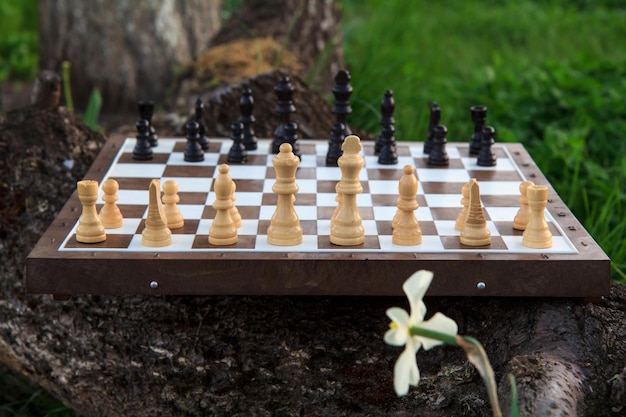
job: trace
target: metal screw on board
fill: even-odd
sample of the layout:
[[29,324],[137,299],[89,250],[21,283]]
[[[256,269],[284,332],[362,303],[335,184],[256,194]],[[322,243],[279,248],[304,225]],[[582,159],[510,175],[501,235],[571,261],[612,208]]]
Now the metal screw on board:
[[477,289],[482,290],[486,288],[486,284],[483,282],[478,282],[477,285]]
[[154,281],[153,281],[149,283],[150,287],[150,288],[154,289],[158,288],[158,282]]

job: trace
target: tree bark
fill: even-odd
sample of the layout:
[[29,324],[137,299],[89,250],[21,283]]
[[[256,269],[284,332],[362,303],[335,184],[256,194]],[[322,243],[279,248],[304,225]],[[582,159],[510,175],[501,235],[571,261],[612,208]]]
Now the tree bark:
[[138,99],[151,99],[158,103],[162,101],[171,85],[176,68],[193,61],[207,46],[210,39],[220,26],[221,1],[186,0],[182,1],[158,0],[131,2],[120,0],[96,0],[87,2],[79,0],[41,0],[39,4],[40,26],[40,68],[60,71],[62,61],[69,61],[72,67],[71,76],[72,94],[78,109],[85,109],[88,98],[94,88],[98,88],[103,98],[103,110],[118,110],[133,109]]

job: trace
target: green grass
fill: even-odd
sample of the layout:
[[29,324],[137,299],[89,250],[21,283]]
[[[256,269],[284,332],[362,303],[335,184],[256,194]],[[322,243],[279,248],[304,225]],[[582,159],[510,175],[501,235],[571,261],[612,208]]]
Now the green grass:
[[38,21],[36,0],[1,0],[0,5],[0,82],[9,79],[33,79],[36,75],[38,59],[38,34],[37,29]]
[[428,104],[435,100],[442,107],[442,121],[448,128],[450,141],[468,141],[473,131],[468,109],[476,103],[489,107],[488,122],[497,129],[499,141],[518,141],[525,144],[542,170],[572,210],[612,259],[613,279],[626,284],[626,141],[622,138],[626,128],[624,101],[626,94],[626,45],[618,40],[626,39],[626,6],[616,1],[470,1],[415,2],[396,0],[342,0],[345,60],[352,77],[353,88],[351,124],[373,133],[378,132],[379,104],[386,89],[393,89],[396,106],[396,140],[424,140],[428,121]]

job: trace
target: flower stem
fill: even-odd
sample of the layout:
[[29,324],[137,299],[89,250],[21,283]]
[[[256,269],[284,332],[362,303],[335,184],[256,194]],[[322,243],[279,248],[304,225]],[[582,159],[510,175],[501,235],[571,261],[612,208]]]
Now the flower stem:
[[455,335],[453,335],[436,331],[415,326],[411,326],[409,330],[411,336],[420,336],[444,342],[446,344],[453,346],[459,346]]

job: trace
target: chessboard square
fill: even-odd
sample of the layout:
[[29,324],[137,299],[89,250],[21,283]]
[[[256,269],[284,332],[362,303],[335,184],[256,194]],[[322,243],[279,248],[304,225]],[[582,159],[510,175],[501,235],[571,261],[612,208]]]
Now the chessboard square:
[[270,152],[271,142],[270,140],[259,140],[257,143],[257,149],[252,151],[248,151],[249,155],[250,154],[269,155]]
[[322,219],[317,221],[317,234],[323,236],[330,236],[330,217],[327,218],[329,219]]
[[341,171],[339,167],[331,167],[321,166],[316,168],[316,177],[318,181],[339,181],[341,178]]
[[362,220],[362,223],[364,230],[365,235],[372,236],[377,236],[378,234],[378,230],[377,225],[375,220]]
[[[258,232],[259,220],[255,219],[246,219],[242,218],[242,222],[241,227],[237,228],[237,233],[239,236],[246,235],[256,235]],[[209,231],[212,226],[213,218],[208,219],[204,218],[199,221],[196,230],[196,234],[201,235],[208,235]]]
[[[177,141],[176,139],[159,139],[158,146],[152,148],[153,153],[158,153],[169,154],[172,152]],[[135,147],[137,141],[136,138],[127,138],[124,142],[122,146],[122,150],[124,153],[128,153],[132,154]]]
[[568,240],[562,236],[553,236],[552,241],[552,248],[536,249],[527,247],[522,244],[523,236],[502,236],[503,240],[505,241],[509,251],[516,252],[527,253],[550,254],[575,254],[579,252]]
[[204,192],[179,192],[178,195],[180,199],[178,204],[197,205],[204,205],[208,197],[208,189]]
[[320,250],[331,251],[341,251],[348,252],[356,250],[360,251],[364,250],[365,251],[369,250],[374,251],[380,250],[380,245],[378,237],[376,236],[365,235],[363,243],[359,245],[347,246],[336,245],[330,242],[330,236],[317,236],[317,244]]
[[371,179],[368,181],[369,187],[369,192],[372,194],[388,194],[395,195],[397,198],[398,192],[398,187],[399,179],[394,182],[390,181],[372,180]]
[[455,221],[462,210],[462,206],[459,204],[458,208],[454,207],[429,207],[429,211],[431,216],[433,220],[448,221]]
[[390,206],[397,207],[398,195],[386,194],[373,194],[371,195],[373,207],[384,206]]
[[266,170],[267,170],[265,166],[259,166],[237,165],[230,165],[230,169],[229,173],[231,177],[234,181],[241,179],[253,179],[251,180],[260,179],[264,179],[266,174]]
[[336,189],[337,181],[331,180],[318,180],[317,182],[317,186],[316,193],[336,193]]
[[121,234],[126,235],[132,235],[138,233],[138,230],[142,222],[142,218],[124,218],[122,223],[122,227],[115,229],[105,229],[105,233],[107,234],[107,240],[109,235],[114,235],[112,234],[119,235]]
[[365,165],[369,169],[384,169],[395,170],[402,169],[406,165],[414,166],[414,162],[413,158],[409,156],[397,156],[398,163],[389,165],[387,164],[380,164],[378,161],[379,157],[374,155],[364,157]]
[[152,164],[118,163],[113,166],[107,175],[112,178],[122,177],[135,178],[161,178],[166,167],[166,164]]
[[484,195],[513,195],[519,193],[519,189],[520,181],[485,181],[480,183],[479,182],[481,196]]
[[386,252],[429,253],[438,253],[443,251],[443,245],[439,236],[433,235],[423,235],[421,244],[408,246],[398,245],[394,244],[392,240],[394,238],[390,235],[379,236],[380,245],[382,250]]
[[485,210],[488,214],[490,219],[495,222],[508,222],[508,221],[512,222],[516,215],[520,207],[485,207],[484,211]]
[[395,215],[398,209],[394,206],[373,206],[373,212],[375,220],[384,221],[391,221]]
[[519,183],[523,182],[523,178],[517,170],[506,171],[496,170],[489,171],[487,170],[468,170],[468,174],[471,178],[475,178],[480,184],[482,180],[483,181],[492,181],[496,180],[503,181],[515,181]]
[[316,197],[316,206],[319,207],[336,207],[337,203],[335,199],[338,195],[335,193],[317,193]]
[[310,205],[297,205],[296,203],[295,210],[298,216],[301,221],[306,220],[317,220],[317,207]]
[[[261,206],[262,202],[263,193],[257,192],[242,192],[236,191],[234,203],[236,207],[245,206]],[[215,202],[216,196],[214,192],[211,192],[207,197],[205,205],[211,206]]]
[[316,168],[317,166],[317,162],[316,155],[314,154],[309,154],[302,151],[302,148],[301,150],[301,160],[299,166],[299,168]]
[[215,166],[197,165],[193,165],[192,166],[190,162],[188,165],[168,165],[165,169],[162,176],[166,177],[181,178],[205,178],[209,179],[214,176],[215,170]]
[[266,235],[258,235],[254,247],[255,251],[264,252],[283,252],[287,251],[296,252],[314,252],[318,250],[317,241],[317,235],[303,235],[301,243],[297,245],[283,246],[273,245],[268,242],[268,236]]
[[357,206],[359,211],[361,212],[364,210],[371,209],[373,205],[372,203],[371,194],[367,193],[364,186],[364,192],[360,194],[357,194]]
[[186,252],[191,250],[196,234],[171,234],[171,244],[164,247],[152,247],[144,246],[142,242],[142,238],[141,234],[138,234],[133,237],[128,246],[128,251],[145,252]]
[[425,197],[428,206],[432,208],[433,207],[462,207],[460,203],[461,196],[457,194],[426,194]]
[[[242,192],[257,192],[261,193],[264,190],[267,180],[259,179],[261,180],[240,179],[235,180],[236,189],[235,194]],[[210,192],[214,192],[214,188],[211,188]]]
[[76,241],[76,237],[74,233],[69,236],[65,244],[59,248],[59,251],[81,251],[94,249],[105,250],[113,250],[126,249],[134,235],[132,234],[115,234],[111,233],[107,230],[107,237],[104,242],[84,244]]
[[515,167],[509,159],[505,158],[501,158],[497,159],[497,166],[482,166],[478,165],[477,161],[477,157],[465,157],[461,158],[463,165],[467,170],[480,171],[515,171]]
[[184,224],[182,227],[173,229],[170,228],[172,234],[197,234],[199,219],[184,219]]
[[460,202],[462,195],[462,188],[465,183],[459,182],[428,182],[424,181],[418,183],[418,195],[420,192],[427,195],[430,194],[452,194],[458,196],[458,201]]
[[168,161],[168,165],[182,165],[203,166],[208,166],[215,167],[218,163],[218,159],[219,155],[217,154],[204,152],[204,160],[196,162],[188,162],[184,160],[184,152],[172,152]]
[[[118,207],[120,210],[124,219],[128,219],[135,218],[139,219],[143,218],[147,211],[148,202],[144,201],[143,203],[134,205],[118,204]],[[99,209],[100,210],[101,206]]]
[[[260,206],[237,206],[240,216],[244,219],[259,219]],[[210,205],[206,205],[202,215],[202,219],[211,219],[215,218],[216,214],[216,210]]]
[[402,166],[390,166],[391,168],[383,169],[368,167],[368,182],[373,180],[380,181],[386,181],[389,187],[397,191],[398,183],[403,174]]
[[469,176],[466,170],[462,169],[455,169],[421,168],[417,168],[417,177],[420,182],[434,182],[432,181],[441,182],[469,182]]
[[[148,204],[149,194],[148,189],[142,190],[129,190],[119,189],[117,193],[118,197],[117,201],[118,205],[124,204],[125,205],[142,205],[146,208]],[[99,201],[102,201],[102,194],[99,199]]]
[[519,195],[481,195],[481,200],[485,207],[513,207],[520,208]]
[[202,216],[205,206],[203,205],[199,205],[177,204],[178,207],[185,222],[185,223],[189,220],[194,219],[198,219],[202,218]]
[[221,246],[213,245],[208,242],[208,234],[196,235],[192,244],[192,249],[195,250],[211,251],[215,252],[217,251],[222,252],[226,250],[241,251],[248,251],[254,248],[256,237],[252,235],[238,236],[237,242],[235,244],[226,246]]
[[169,158],[169,154],[153,154],[152,158],[147,160],[135,160],[133,156],[132,152],[130,153],[122,153],[116,163],[133,164],[140,164],[144,165],[157,164],[165,164]]
[[178,177],[172,177],[164,176],[161,180],[161,188],[165,182],[169,180],[174,180],[178,185],[178,193],[191,192],[195,192],[200,191],[207,192],[210,190],[212,182],[212,178],[200,178]]
[[[455,229],[456,223],[455,221],[445,221],[437,220],[434,222],[437,229],[438,235],[443,236],[459,236],[461,232]],[[490,221],[486,221],[487,228],[490,232],[492,237],[500,235],[499,231],[494,222]]]

